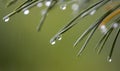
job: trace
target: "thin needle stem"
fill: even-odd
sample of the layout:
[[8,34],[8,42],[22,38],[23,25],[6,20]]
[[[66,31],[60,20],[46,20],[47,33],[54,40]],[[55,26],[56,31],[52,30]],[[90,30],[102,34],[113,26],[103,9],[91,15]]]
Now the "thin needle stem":
[[111,50],[110,49],[109,59],[111,59],[115,46],[116,42],[120,32],[120,27],[115,38],[113,42]]
[[103,42],[104,43],[100,42],[102,43],[97,53],[98,54],[100,54],[106,42],[113,30],[113,28],[111,28],[109,32],[107,34]]
[[97,28],[97,25],[91,32],[87,39],[86,40],[84,44],[78,53],[77,57],[78,56],[81,55],[82,51],[83,52],[87,45],[90,40],[95,32]]
[[46,10],[40,21],[40,22],[37,27],[37,31],[39,32],[40,31],[45,20],[49,11],[53,8],[57,1],[52,0],[50,5]]

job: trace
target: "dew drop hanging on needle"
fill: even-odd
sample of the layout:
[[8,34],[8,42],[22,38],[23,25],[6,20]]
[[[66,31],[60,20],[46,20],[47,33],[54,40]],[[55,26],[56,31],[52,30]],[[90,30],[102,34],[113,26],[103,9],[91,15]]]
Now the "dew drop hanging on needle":
[[62,36],[58,36],[57,38],[58,40],[62,40]]
[[112,62],[112,59],[108,57],[108,62]]
[[55,45],[56,41],[49,42],[51,43],[51,45]]
[[10,20],[9,16],[8,18],[4,19],[4,22],[8,22]]
[[24,15],[27,15],[31,12],[29,10],[24,10]]
[[60,7],[61,10],[66,10],[67,6],[66,4],[61,4]]

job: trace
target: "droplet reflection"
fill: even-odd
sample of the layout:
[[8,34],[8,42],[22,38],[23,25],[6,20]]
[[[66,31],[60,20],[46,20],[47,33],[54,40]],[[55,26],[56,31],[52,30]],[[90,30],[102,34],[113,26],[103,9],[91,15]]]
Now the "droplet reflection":
[[58,36],[57,40],[58,38],[58,40],[62,40],[62,36]]
[[56,42],[54,41],[50,43],[52,44],[50,45],[55,45]]
[[4,19],[5,22],[7,22],[11,19],[9,18]]
[[97,10],[92,10],[94,11],[90,12],[90,15],[94,15],[96,11]]
[[107,60],[110,62],[112,62],[112,59]]
[[27,15],[31,12],[29,10],[24,10],[24,15]]
[[60,4],[60,9],[62,10],[66,10],[67,6],[66,4],[62,4],[61,6]]

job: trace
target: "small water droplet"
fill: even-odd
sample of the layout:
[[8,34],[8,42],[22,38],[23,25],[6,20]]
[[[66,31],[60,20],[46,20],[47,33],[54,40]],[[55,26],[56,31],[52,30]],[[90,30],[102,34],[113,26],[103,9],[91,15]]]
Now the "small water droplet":
[[107,62],[112,62],[112,60],[109,56],[107,60],[109,61]]
[[53,45],[57,42],[53,41],[52,40],[51,45]]
[[90,15],[94,15],[96,11],[97,10],[92,10],[94,11],[90,12]]
[[29,10],[24,10],[24,15],[27,15],[31,12]]
[[58,36],[57,38],[58,40],[62,40],[62,36]]
[[37,4],[37,7],[42,7],[43,6],[43,2],[42,4],[41,2]]
[[7,22],[11,19],[9,18],[4,19],[5,22]]
[[112,62],[112,59],[107,60],[110,62]]
[[108,30],[105,25],[101,25],[100,28],[101,32],[104,34],[106,34]]
[[66,4],[62,4],[61,6],[60,4],[60,9],[63,10],[64,10],[68,7],[67,6]]

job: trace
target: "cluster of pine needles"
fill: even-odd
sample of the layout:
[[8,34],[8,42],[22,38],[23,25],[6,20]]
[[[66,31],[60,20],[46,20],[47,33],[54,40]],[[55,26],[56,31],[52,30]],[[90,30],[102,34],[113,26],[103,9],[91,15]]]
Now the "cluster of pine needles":
[[[120,30],[120,24],[119,26],[120,21],[120,17],[116,16],[120,14],[120,2],[117,0],[98,0],[98,1],[87,8],[85,9],[81,12],[75,17],[71,20],[64,26],[60,29],[50,41],[51,44],[55,44],[55,41],[60,39],[60,38],[63,34],[69,30],[77,24],[78,24],[78,20],[81,20],[87,16],[91,14],[89,13],[94,13],[99,9],[108,4],[108,3],[115,4],[114,7],[112,7],[106,11],[103,15],[96,19],[94,23],[89,26],[88,29],[86,29],[82,35],[78,38],[74,44],[74,47],[76,47],[78,43],[86,37],[87,37],[87,38],[78,53],[77,56],[81,55],[81,54],[85,49],[90,40],[98,28],[99,29],[102,31],[103,35],[98,42],[95,48],[96,49],[98,50],[98,54],[101,53],[102,50],[108,39],[114,30],[117,30],[117,32],[112,44],[111,43],[111,47],[110,52],[108,56],[108,60],[111,61],[111,59],[115,46],[116,43],[119,36]],[[40,31],[45,20],[47,16],[47,13],[60,2],[64,2],[64,1],[68,2],[65,0],[28,0],[22,4],[17,8],[13,11],[4,17],[3,16],[3,20],[5,20],[18,13],[22,11],[23,10],[29,9],[35,6],[37,5],[35,4],[46,2],[44,1],[49,1],[51,2],[49,6],[47,7],[45,12],[41,19],[41,20],[37,27],[37,31]],[[8,7],[12,5],[18,1],[16,0],[12,0],[7,4],[7,8]],[[109,28],[106,28],[106,24],[110,22],[114,17],[118,17],[117,18],[113,20],[111,26],[110,24]],[[86,0],[88,1],[90,0]]]

